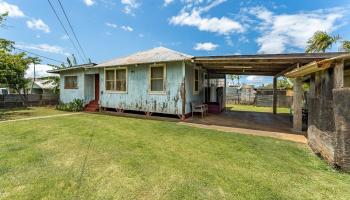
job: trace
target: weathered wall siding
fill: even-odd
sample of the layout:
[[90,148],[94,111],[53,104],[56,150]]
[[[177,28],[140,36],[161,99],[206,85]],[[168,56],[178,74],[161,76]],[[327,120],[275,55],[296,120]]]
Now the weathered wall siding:
[[334,109],[334,115],[336,127],[335,144],[336,142],[335,151],[335,163],[340,167],[345,170],[350,170],[350,88],[343,88],[339,89],[333,89]]
[[[75,99],[83,99],[85,98],[84,91],[84,71],[82,70],[78,70],[73,72],[62,72],[60,75],[60,101],[64,103],[68,103]],[[78,89],[64,89],[64,76],[77,76],[78,82]]]
[[182,62],[166,63],[167,68],[166,79],[166,90],[165,94],[149,94],[149,65],[128,66],[128,92],[126,93],[107,92],[105,89],[104,74],[104,69],[100,69],[100,90],[102,90],[100,98],[100,102],[102,107],[141,111],[174,114],[181,114],[182,103],[180,93],[181,83],[183,79]]
[[333,86],[333,68],[320,72],[316,73],[315,78],[315,97],[310,97],[308,103],[309,107],[308,124],[309,124],[308,131],[308,141],[311,148],[316,152],[321,154],[328,162],[333,164],[334,162],[335,137],[336,131],[335,126],[333,106],[333,96],[332,92]]
[[191,102],[196,102],[203,103],[205,98],[204,87],[203,88],[204,78],[204,71],[202,70],[200,70],[199,81],[199,92],[198,94],[194,94],[194,66],[192,65],[186,64],[185,69],[185,76],[186,98],[186,114],[191,112]]
[[345,69],[344,74],[344,87],[350,87],[350,67],[349,65],[349,69]]
[[88,74],[84,76],[84,83],[85,81],[84,90],[84,97],[86,102],[89,102],[95,99],[95,75],[93,74]]

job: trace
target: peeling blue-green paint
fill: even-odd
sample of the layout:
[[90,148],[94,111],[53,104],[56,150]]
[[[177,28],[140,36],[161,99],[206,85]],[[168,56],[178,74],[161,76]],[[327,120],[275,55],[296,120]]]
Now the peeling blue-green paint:
[[[99,74],[100,88],[100,96],[99,103],[101,107],[108,108],[149,112],[183,115],[191,112],[190,103],[193,101],[204,101],[204,95],[203,88],[200,86],[200,94],[193,94],[194,74],[194,66],[189,63],[181,61],[171,62],[166,63],[166,73],[165,92],[161,94],[153,94],[149,92],[149,64],[142,64],[127,66],[127,92],[125,93],[110,92],[105,90],[104,68],[98,68],[63,72],[61,72],[61,86],[64,86],[64,75],[76,75],[78,78],[78,89],[71,90],[67,90],[61,87],[61,100],[64,102],[69,102],[76,98],[84,99],[86,103],[87,103],[95,98],[94,84],[95,86],[94,74]],[[200,78],[201,78],[200,82],[202,85],[204,76],[201,70]]]

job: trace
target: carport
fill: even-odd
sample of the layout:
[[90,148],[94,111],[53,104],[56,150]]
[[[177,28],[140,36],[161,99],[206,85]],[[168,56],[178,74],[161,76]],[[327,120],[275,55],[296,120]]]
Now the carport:
[[[295,53],[291,54],[268,54],[246,55],[209,56],[194,57],[193,62],[195,65],[207,71],[208,80],[211,77],[220,77],[225,78],[225,88],[226,86],[226,74],[243,75],[254,75],[269,76],[273,77],[273,114],[277,114],[277,78],[284,75],[289,72],[307,64],[313,62],[315,62],[341,55],[343,53],[315,53],[311,54],[303,53]],[[293,101],[293,129],[298,132],[302,131],[302,79],[295,79],[293,88],[294,92]],[[240,115],[240,120],[247,122],[246,127],[253,127],[257,124],[265,124],[257,122],[263,122],[262,118],[269,117],[263,114],[257,114],[253,116],[249,115]],[[277,120],[272,124],[281,125],[278,117],[270,116],[270,120]],[[237,115],[230,116],[234,119]],[[241,118],[247,116],[246,120]],[[262,129],[266,129],[266,127],[259,127]],[[231,117],[229,116],[225,116],[222,118]]]

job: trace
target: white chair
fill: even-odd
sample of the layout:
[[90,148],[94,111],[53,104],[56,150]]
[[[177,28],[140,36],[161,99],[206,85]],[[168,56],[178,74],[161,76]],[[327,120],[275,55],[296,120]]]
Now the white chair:
[[192,113],[192,117],[194,113],[201,113],[202,118],[205,117],[203,116],[208,114],[208,105],[206,104],[199,103],[193,102],[191,103]]

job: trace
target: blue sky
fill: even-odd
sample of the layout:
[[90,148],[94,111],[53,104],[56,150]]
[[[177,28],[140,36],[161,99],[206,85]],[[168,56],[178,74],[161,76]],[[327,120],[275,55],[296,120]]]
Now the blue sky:
[[[81,44],[87,56],[94,62],[98,63],[113,58],[127,55],[139,51],[159,46],[163,46],[192,55],[216,55],[239,54],[274,53],[303,52],[308,38],[317,30],[325,30],[333,34],[338,34],[345,39],[350,39],[350,0],[320,0],[316,1],[308,0],[267,0],[263,1],[243,0],[118,0],[61,0]],[[10,39],[16,42],[17,47],[62,61],[64,61],[67,55],[74,53],[80,63],[84,62],[74,48],[51,9],[47,0],[0,0],[0,12],[8,11],[9,15],[5,29],[0,30],[0,37]],[[257,84],[269,81],[270,79],[255,77],[244,77],[243,82],[249,81]],[[68,27],[57,0],[50,0],[64,23]],[[43,58],[43,63],[58,64]],[[338,50],[337,44],[330,51]],[[40,70],[44,71],[47,69],[44,64]]]

